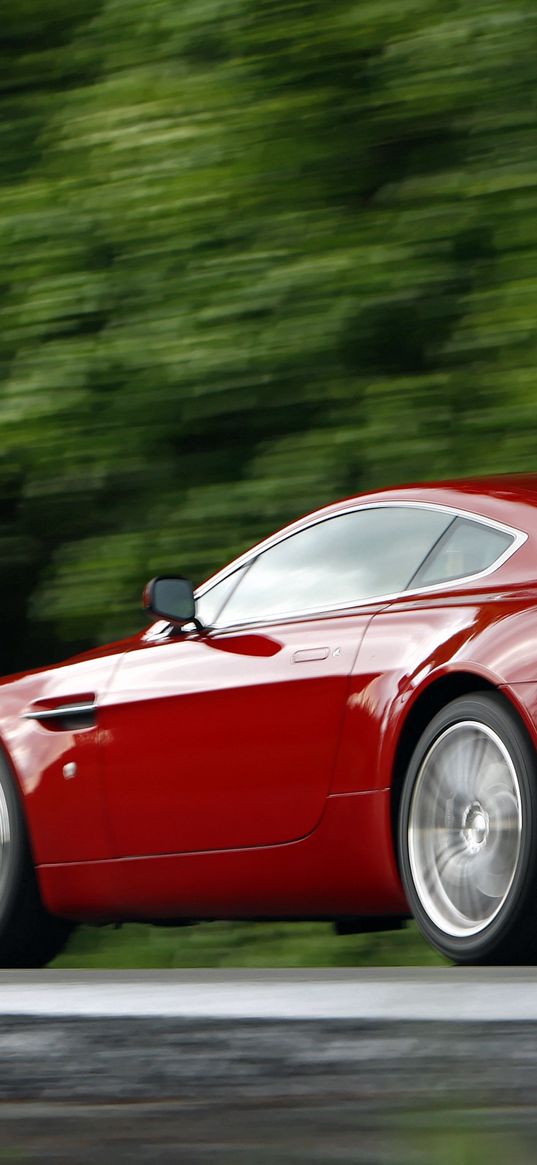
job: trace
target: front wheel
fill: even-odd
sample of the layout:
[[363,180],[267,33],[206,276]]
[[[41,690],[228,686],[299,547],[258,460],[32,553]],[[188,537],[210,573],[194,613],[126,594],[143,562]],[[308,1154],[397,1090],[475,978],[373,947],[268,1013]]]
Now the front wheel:
[[434,718],[422,736],[412,758],[403,787],[399,816],[399,853],[401,873],[409,904],[423,935],[443,954],[458,963],[509,963],[535,962],[537,954],[537,911],[534,898],[537,887],[537,779],[534,752],[515,713],[498,693],[478,693],[452,701]]
[[42,967],[51,961],[63,948],[72,929],[72,924],[48,914],[42,904],[31,854],[23,812],[14,778],[4,757],[0,754],[0,968]]

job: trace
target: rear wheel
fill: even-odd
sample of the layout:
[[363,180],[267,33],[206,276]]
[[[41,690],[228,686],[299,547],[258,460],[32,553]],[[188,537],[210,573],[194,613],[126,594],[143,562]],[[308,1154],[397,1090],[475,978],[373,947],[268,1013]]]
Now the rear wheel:
[[42,905],[29,846],[23,814],[15,784],[4,758],[0,758],[0,967],[43,967],[62,950],[72,928],[69,923],[49,915]]
[[412,758],[403,788],[399,818],[399,852],[402,877],[411,909],[424,936],[445,955],[459,963],[509,963],[534,962],[537,954],[535,891],[537,887],[537,778],[534,752],[514,711],[498,693],[478,693],[453,701],[435,717],[422,736]]

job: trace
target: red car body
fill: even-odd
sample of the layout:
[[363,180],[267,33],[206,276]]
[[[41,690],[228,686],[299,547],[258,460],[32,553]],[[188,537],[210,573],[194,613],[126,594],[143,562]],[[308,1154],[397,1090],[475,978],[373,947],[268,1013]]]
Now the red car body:
[[162,622],[127,640],[48,669],[6,679],[0,687],[0,739],[20,790],[42,900],[49,911],[73,920],[263,918],[351,919],[409,914],[398,871],[394,823],[400,789],[411,753],[426,723],[450,699],[475,690],[502,690],[537,747],[537,476],[405,487],[348,499],[307,517],[260,545],[267,546],[307,525],[363,506],[396,505],[432,506],[502,524],[518,532],[516,548],[497,568],[481,576],[317,613],[257,625],[177,632]]

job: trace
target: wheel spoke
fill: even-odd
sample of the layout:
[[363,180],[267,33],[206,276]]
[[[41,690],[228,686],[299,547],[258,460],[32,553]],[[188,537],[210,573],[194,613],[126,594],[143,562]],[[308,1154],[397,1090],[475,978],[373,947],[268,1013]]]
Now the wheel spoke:
[[478,721],[463,721],[450,726],[434,742],[425,757],[417,776],[411,803],[408,826],[409,857],[415,889],[424,909],[433,922],[448,935],[475,935],[488,926],[501,908],[509,892],[519,861],[522,825],[522,815],[519,782],[513,762],[503,741],[490,727]]
[[2,895],[8,873],[10,860],[11,832],[10,816],[7,802],[3,787],[0,783],[0,896]]
[[463,917],[471,920],[478,916],[484,909],[483,896],[475,882],[474,875],[470,862],[468,862],[460,866],[457,888],[458,909]]

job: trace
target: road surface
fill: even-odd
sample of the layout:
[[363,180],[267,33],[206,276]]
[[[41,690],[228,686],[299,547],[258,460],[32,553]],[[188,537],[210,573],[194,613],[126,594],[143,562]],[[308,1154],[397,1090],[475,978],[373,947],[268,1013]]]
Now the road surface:
[[419,969],[375,969],[305,971],[221,971],[193,970],[126,972],[0,972],[0,1014],[47,1016],[157,1017],[191,1019],[247,1020],[251,1019],[419,1021],[537,1021],[537,969],[473,969],[449,968]]
[[137,1165],[145,1163],[192,1165],[315,1165],[453,1165],[471,1160],[472,1165],[529,1165],[537,1159],[537,975],[532,969],[486,970],[432,969],[325,971],[18,972],[0,974],[0,1162]]

